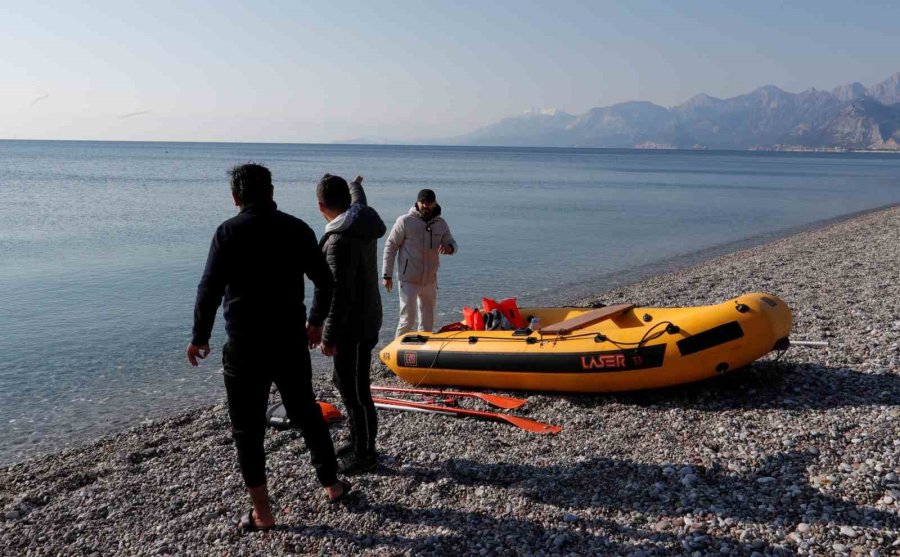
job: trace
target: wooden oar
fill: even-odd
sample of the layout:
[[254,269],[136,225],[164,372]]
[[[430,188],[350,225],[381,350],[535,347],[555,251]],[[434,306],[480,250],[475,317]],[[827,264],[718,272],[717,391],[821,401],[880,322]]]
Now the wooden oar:
[[388,409],[414,411],[438,414],[475,417],[495,421],[504,421],[528,431],[544,434],[558,433],[562,428],[526,418],[499,413],[479,411],[467,409],[426,404],[397,399],[372,397],[376,407]]
[[503,396],[476,392],[465,392],[449,391],[433,389],[403,388],[372,386],[370,390],[384,392],[392,392],[446,396],[477,398],[498,408],[513,409],[520,407],[526,403],[526,400]]

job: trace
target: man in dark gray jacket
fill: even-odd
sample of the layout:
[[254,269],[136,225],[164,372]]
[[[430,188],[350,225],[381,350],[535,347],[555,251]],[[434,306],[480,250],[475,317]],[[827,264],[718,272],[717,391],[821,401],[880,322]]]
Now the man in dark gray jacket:
[[437,273],[440,265],[439,256],[456,254],[458,248],[447,223],[441,216],[441,207],[437,204],[434,190],[424,189],[418,193],[416,203],[408,212],[397,219],[385,243],[383,261],[383,278],[385,289],[389,292],[393,289],[393,274],[395,259],[398,265],[400,307],[396,337],[404,334],[415,328],[417,313],[421,314],[417,330],[431,332],[434,327],[434,315],[437,299]]
[[329,307],[318,302],[325,297],[315,297],[310,314],[308,332],[311,347],[321,342],[323,354],[334,357],[334,380],[346,408],[349,420],[350,442],[337,450],[338,455],[344,457],[338,470],[346,474],[356,474],[375,467],[377,460],[375,441],[377,430],[377,416],[370,390],[370,373],[371,353],[377,342],[382,320],[382,312],[377,269],[377,239],[385,234],[386,228],[378,213],[369,206],[359,177],[349,186],[343,178],[326,174],[316,187],[320,211],[328,222],[319,244],[335,280],[335,291]]

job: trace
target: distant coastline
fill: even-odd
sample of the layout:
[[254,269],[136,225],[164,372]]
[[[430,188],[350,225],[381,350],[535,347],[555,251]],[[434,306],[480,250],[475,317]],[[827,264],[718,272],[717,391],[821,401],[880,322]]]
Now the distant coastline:
[[[422,139],[408,142],[418,144],[489,146],[721,150],[755,150],[833,152],[900,152],[900,71],[881,82],[868,87],[855,83],[839,86],[828,92],[812,88],[794,94],[772,85],[763,86],[745,94],[723,99],[700,93],[678,105],[667,108],[647,101],[631,101],[590,109],[582,114],[571,114],[558,109],[533,109],[454,137]],[[385,138],[363,136],[335,143],[381,144],[393,141]]]
[[362,140],[338,140],[330,142],[284,142],[202,141],[198,140],[184,141],[91,139],[38,139],[0,138],[0,144],[17,142],[36,143],[64,143],[129,144],[184,145],[272,145],[372,147],[397,148],[395,147],[465,149],[472,148],[497,149],[574,150],[597,151],[650,151],[743,153],[758,152],[809,153],[833,153],[837,154],[862,153],[900,154],[900,149],[851,149],[839,147],[808,147],[791,145],[771,146],[757,146],[739,149],[733,148],[715,148],[699,145],[688,147],[680,147],[666,144],[646,143],[632,146],[604,147],[553,145],[475,145],[461,144],[373,141],[369,142]]

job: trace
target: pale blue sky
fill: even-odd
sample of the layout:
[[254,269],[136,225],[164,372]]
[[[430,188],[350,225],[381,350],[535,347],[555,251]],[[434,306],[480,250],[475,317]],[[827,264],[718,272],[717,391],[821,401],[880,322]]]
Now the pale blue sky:
[[632,0],[628,2],[449,1],[445,2],[315,1],[242,2],[230,1],[0,2],[0,138],[316,142],[364,136],[401,139],[456,135],[534,107],[556,107],[573,113],[628,100],[646,100],[670,107],[701,91],[720,98],[739,95],[767,83],[795,92],[811,87],[826,89],[857,80],[868,86],[900,70],[899,1],[723,2]]

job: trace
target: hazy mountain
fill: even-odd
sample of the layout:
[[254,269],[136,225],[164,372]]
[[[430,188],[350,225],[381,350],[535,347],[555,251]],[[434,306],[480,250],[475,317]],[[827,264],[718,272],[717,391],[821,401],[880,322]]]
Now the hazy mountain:
[[829,144],[855,146],[862,146],[873,149],[900,150],[900,104],[887,106],[870,97],[854,101],[842,108],[838,115],[811,132],[819,137],[812,137],[811,144]]
[[886,80],[871,87],[866,90],[867,95],[883,104],[888,105],[900,103],[900,72],[894,74]]
[[648,102],[627,102],[603,108],[595,108],[574,120],[566,129],[567,135],[574,146],[592,146],[600,144],[612,147],[629,147],[652,140],[660,134],[671,119],[667,109]]
[[533,109],[519,116],[506,118],[496,123],[476,130],[466,135],[464,142],[457,139],[446,140],[450,143],[462,143],[474,145],[540,146],[545,145],[555,145],[566,142],[566,127],[575,120],[575,116],[556,109],[545,109],[539,110]]
[[832,94],[842,101],[851,101],[865,97],[867,93],[865,86],[858,82],[854,82],[849,84],[837,87],[832,92]]
[[868,88],[858,83],[843,85],[830,92],[811,89],[798,93],[791,93],[771,85],[761,87],[749,93],[726,99],[700,94],[675,107],[667,108],[648,102],[629,102],[592,109],[577,117],[557,110],[533,111],[510,118],[443,142],[476,145],[615,147],[657,147],[730,149],[828,148],[900,150],[900,72]]

